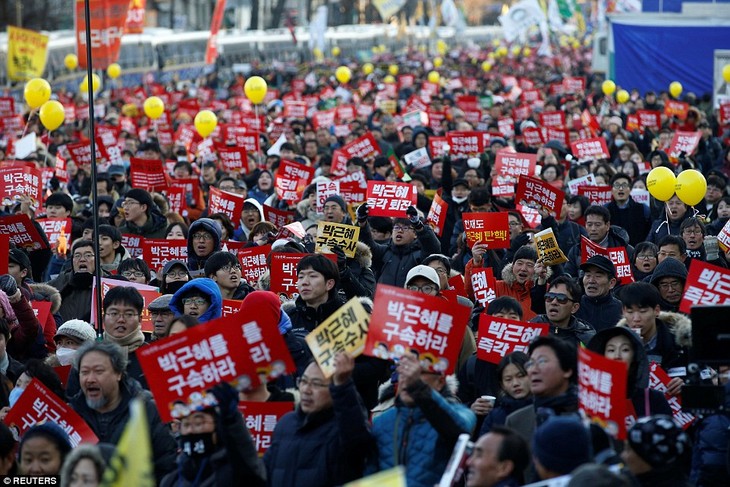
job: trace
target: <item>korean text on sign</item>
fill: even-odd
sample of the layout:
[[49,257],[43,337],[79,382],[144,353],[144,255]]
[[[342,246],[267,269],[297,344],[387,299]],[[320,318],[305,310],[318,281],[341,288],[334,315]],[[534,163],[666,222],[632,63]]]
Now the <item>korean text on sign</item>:
[[316,252],[320,252],[326,248],[330,252],[334,246],[339,246],[348,257],[355,257],[357,243],[359,239],[360,227],[352,225],[331,222],[321,221],[318,222],[316,242]]
[[496,298],[496,281],[491,267],[474,269],[471,275],[471,280],[472,288],[474,292],[474,296],[479,305],[486,309],[488,304]]
[[257,282],[260,277],[268,271],[268,264],[266,259],[272,247],[269,244],[264,246],[260,246],[245,248],[238,251],[238,257],[242,270],[242,278],[250,284]]
[[188,252],[187,241],[183,240],[177,241],[173,241],[165,239],[144,239],[142,243],[142,254],[143,258],[150,268],[156,271],[161,269],[169,262],[175,260],[187,261]]
[[519,179],[515,200],[518,203],[523,202],[540,206],[552,213],[559,214],[564,197],[563,192],[557,190],[547,182],[531,177],[524,176]]
[[263,402],[243,401],[239,403],[238,409],[243,416],[246,427],[248,428],[257,451],[259,455],[263,455],[270,446],[274,430],[279,420],[286,414],[294,410],[294,403],[290,402]]
[[547,324],[528,323],[481,314],[479,321],[479,326],[477,338],[477,358],[497,365],[501,359],[507,355],[517,351],[526,353],[530,343],[539,336],[548,334],[549,328]]
[[538,233],[534,234],[534,239],[539,258],[542,259],[543,263],[549,266],[556,265],[567,262],[567,258],[560,248],[558,244],[552,228],[548,226],[548,228]]
[[416,186],[406,183],[388,182],[368,181],[367,198],[367,202],[371,216],[380,216],[402,218],[406,216],[406,211],[409,206],[415,206],[417,198]]
[[681,312],[689,314],[692,306],[705,306],[730,304],[730,272],[726,269],[696,259],[692,259],[686,281],[684,293],[679,308]]
[[536,154],[518,153],[513,153],[502,150],[497,153],[495,160],[495,169],[499,175],[513,178],[515,182],[519,176],[532,176],[535,172],[536,162],[537,158]]
[[508,213],[504,212],[465,213],[462,216],[467,245],[471,248],[478,243],[485,245],[490,249],[509,248],[510,242]]
[[683,411],[680,396],[675,396],[667,394],[667,386],[671,378],[663,368],[655,362],[651,362],[649,368],[649,388],[656,390],[663,393],[671,409],[674,420],[679,425],[685,430],[691,426],[697,418],[690,413]]
[[9,236],[9,240],[17,246],[23,248],[30,250],[35,250],[44,249],[48,247],[47,241],[43,238],[32,223],[28,215],[24,214],[16,214],[3,217],[0,217],[0,234]]
[[626,411],[627,365],[623,361],[609,359],[600,354],[593,352],[581,347],[578,352],[579,409],[589,418],[598,424],[614,437],[622,440],[626,438]]
[[425,221],[432,226],[436,235],[440,237],[443,233],[448,207],[448,203],[442,199],[440,195],[436,193]]
[[305,255],[297,254],[271,253],[270,278],[270,291],[286,295],[290,297],[297,293],[297,274],[296,269],[299,261]]

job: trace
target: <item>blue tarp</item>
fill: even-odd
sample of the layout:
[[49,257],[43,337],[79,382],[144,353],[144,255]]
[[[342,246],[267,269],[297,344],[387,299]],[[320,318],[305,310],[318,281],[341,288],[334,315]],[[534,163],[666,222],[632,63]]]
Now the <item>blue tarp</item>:
[[712,93],[713,85],[713,69],[714,49],[730,49],[730,26],[661,26],[631,25],[612,22],[614,65],[614,79],[617,84],[628,90],[636,88],[643,94],[649,90],[659,91],[667,89],[672,80],[681,82],[685,93],[690,91],[700,96],[706,93]]

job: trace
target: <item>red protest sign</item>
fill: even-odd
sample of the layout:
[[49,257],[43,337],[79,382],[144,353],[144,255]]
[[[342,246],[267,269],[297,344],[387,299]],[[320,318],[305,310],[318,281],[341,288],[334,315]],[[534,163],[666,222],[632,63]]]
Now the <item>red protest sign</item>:
[[0,97],[0,116],[15,116],[15,100],[11,97]]
[[362,136],[352,141],[344,146],[340,149],[348,159],[355,157],[359,157],[365,160],[371,159],[382,153],[381,152],[378,145],[372,133],[368,132]]
[[442,298],[391,286],[379,284],[376,289],[374,309],[370,323],[364,354],[385,359],[402,356],[406,353],[413,351],[417,353],[422,366],[430,370],[447,374],[453,373],[469,317],[471,309],[465,306],[456,305]]
[[[102,285],[101,290],[102,300],[110,289],[121,286],[124,287],[133,287],[139,291],[143,299],[144,304],[140,320],[142,332],[154,332],[153,320],[147,307],[153,300],[161,296],[157,287],[137,283],[102,277],[101,279]],[[96,283],[95,279],[92,285],[91,304],[91,316],[96,317]]]
[[299,260],[305,256],[305,254],[295,254],[271,253],[270,276],[270,291],[285,295],[290,298],[297,293],[296,283],[298,279],[296,270]]
[[506,176],[502,176],[496,175],[492,180],[491,189],[492,187],[492,195],[495,197],[502,197],[509,198],[514,196],[515,192],[515,186],[516,178]]
[[169,187],[174,188],[181,188],[184,192],[185,195],[190,195],[193,202],[198,202],[200,197],[200,181],[196,178],[169,178]]
[[708,263],[697,259],[692,259],[687,276],[684,293],[681,300],[679,310],[684,313],[689,314],[692,306],[706,306],[730,304],[730,272],[726,269]]
[[486,245],[489,249],[506,248],[510,248],[508,212],[490,212],[476,213],[464,212],[462,218],[468,247],[473,247],[477,242]]
[[628,284],[634,282],[633,273],[631,269],[631,264],[628,258],[628,254],[626,248],[620,247],[604,248],[593,242],[585,236],[581,236],[581,263],[585,263],[589,258],[595,255],[602,255],[610,259],[616,268],[616,278],[623,284]]
[[663,368],[655,362],[651,362],[649,368],[649,387],[660,392],[664,393],[666,399],[670,406],[675,422],[685,430],[691,426],[695,422],[696,418],[691,414],[682,410],[681,399],[679,396],[674,396],[667,394],[667,386],[671,378]]
[[[88,4],[90,24],[91,53],[95,69],[105,69],[111,64],[116,62],[119,56],[122,36],[124,34],[128,8],[130,4],[130,0],[89,0]],[[85,2],[77,0],[75,4],[76,34],[76,51],[78,55],[78,64],[80,68],[87,68],[87,52],[85,10]]]
[[30,251],[48,248],[47,242],[42,237],[33,224],[27,214],[17,214],[9,216],[0,217],[0,235],[5,235],[18,247],[25,248]]
[[267,272],[269,268],[267,261],[267,257],[271,250],[271,245],[260,246],[244,248],[237,252],[238,258],[242,268],[242,277],[250,284],[257,282],[259,278]]
[[674,135],[669,147],[668,152],[669,158],[678,159],[683,152],[688,156],[694,152],[698,145],[702,135],[701,131],[690,132],[682,131],[676,131]]
[[224,299],[222,301],[222,317],[225,317],[233,315],[237,313],[241,310],[241,305],[242,307],[243,300]]
[[142,256],[142,243],[145,238],[139,235],[129,234],[122,234],[122,246],[127,250],[131,257],[137,258]]
[[615,438],[622,440],[626,438],[627,394],[627,364],[623,361],[609,359],[600,354],[579,347],[578,355],[579,410],[583,412],[591,421],[597,423]]
[[314,168],[308,167],[293,161],[286,160],[282,160],[275,178],[275,186],[277,197],[281,200],[291,203],[295,203],[301,200],[304,191],[311,181],[314,175]]
[[612,190],[611,186],[598,186],[580,185],[577,190],[579,195],[586,196],[589,200],[591,205],[595,205],[602,206],[611,202],[612,200]]
[[539,179],[527,176],[523,176],[519,178],[515,199],[515,202],[520,203],[524,202],[540,206],[552,213],[559,214],[562,207],[564,197],[564,193],[551,185],[547,182]]
[[436,235],[440,237],[442,236],[448,209],[448,203],[442,199],[440,195],[436,193],[433,200],[426,219],[427,223],[432,226]]
[[370,216],[379,216],[403,218],[407,215],[405,213],[409,206],[415,206],[417,201],[417,193],[416,186],[407,183],[372,181],[368,181],[367,186],[367,201]]
[[719,124],[723,126],[730,124],[730,102],[726,102],[721,104],[718,110],[718,118]]
[[575,157],[576,157],[580,160],[597,159],[606,159],[610,158],[610,153],[606,145],[606,140],[602,137],[596,137],[588,139],[582,139],[571,143],[571,150]]
[[168,183],[163,164],[158,160],[143,159],[134,157],[130,159],[130,175],[131,185],[136,188],[141,188],[151,191],[165,189]]
[[491,267],[473,269],[471,276],[471,283],[475,298],[479,305],[486,309],[489,303],[496,298],[496,281]]
[[516,178],[520,176],[531,176],[535,174],[535,170],[537,158],[537,154],[515,153],[503,150],[501,150],[496,154],[495,161],[495,169],[498,175],[512,177],[516,182]]
[[172,213],[177,213],[183,216],[186,216],[188,207],[186,199],[186,194],[183,188],[171,186],[165,189],[164,193],[168,201],[171,214]]
[[356,181],[344,182],[340,182],[340,194],[347,204],[353,205],[357,204],[358,205],[366,201],[367,189],[361,187],[360,183]]
[[444,146],[448,144],[446,137],[429,137],[428,145],[430,154],[433,158],[442,157],[445,153]]
[[283,116],[286,118],[302,119],[306,118],[307,108],[307,104],[303,101],[299,101],[291,99],[284,99],[284,107]]
[[255,321],[241,325],[241,316],[237,314],[229,317],[221,318],[188,329],[181,333],[152,343],[138,349],[137,356],[147,378],[163,423],[188,415],[192,408],[204,406],[208,396],[204,395],[204,391],[222,382],[229,382],[241,389],[246,389],[256,386],[259,382],[252,359],[249,355],[249,348],[243,334],[243,327]]
[[281,418],[294,410],[294,403],[290,402],[266,402],[240,401],[238,408],[251,435],[254,444],[259,455],[263,455],[270,446],[274,429]]
[[451,131],[446,134],[447,143],[450,147],[450,154],[454,157],[472,157],[482,153],[485,149],[484,136],[483,132],[469,131]]
[[561,128],[565,126],[565,113],[562,111],[548,111],[540,113],[539,118],[539,122],[542,127],[550,127]]
[[38,168],[23,166],[25,167],[12,166],[10,167],[0,167],[0,192],[3,206],[12,206],[19,200],[21,196],[29,196],[31,199],[31,206],[34,210],[39,208],[42,200],[42,173]]
[[219,147],[217,151],[220,159],[221,169],[226,172],[247,174],[248,170],[248,162],[246,150],[245,148],[233,147]]
[[312,122],[313,126],[316,130],[320,128],[324,128],[329,129],[329,127],[335,125],[336,109],[329,109],[331,110],[316,111],[312,116]]
[[548,324],[529,323],[482,314],[479,319],[479,325],[477,339],[477,359],[496,364],[507,355],[517,351],[527,353],[529,345],[536,337],[550,333]]
[[525,145],[533,147],[543,144],[544,140],[541,130],[537,128],[530,127],[523,129],[522,134],[524,139]]
[[658,130],[661,126],[661,115],[659,111],[653,110],[638,110],[637,112],[639,129],[643,131],[645,128],[649,128],[652,130]]
[[689,105],[688,103],[675,100],[666,100],[664,112],[667,117],[676,117],[682,121],[686,120],[689,112]]
[[153,239],[144,239],[141,244],[142,250],[142,257],[151,269],[157,271],[163,268],[169,261],[176,260],[187,261],[188,253],[187,240]]
[[296,212],[294,211],[281,210],[267,205],[263,205],[264,215],[265,220],[272,223],[278,227],[282,227],[291,223],[294,222],[296,216]]
[[226,192],[214,187],[209,188],[208,214],[222,213],[228,216],[235,227],[238,228],[241,223],[241,214],[244,204],[244,196],[234,193]]
[[57,242],[62,232],[65,236],[70,236],[71,232],[72,223],[70,218],[65,219],[61,218],[40,218],[35,220],[40,224],[49,242]]
[[517,204],[516,209],[522,216],[522,218],[529,228],[537,228],[541,223],[542,218],[537,210],[533,208]]
[[50,301],[44,301],[32,300],[30,303],[33,310],[35,316],[43,326],[46,322],[50,313],[52,304]]
[[49,421],[55,422],[67,433],[71,444],[74,448],[82,443],[97,444],[99,439],[81,417],[63,400],[57,396],[35,377],[27,386],[15,404],[8,412],[3,422],[13,431],[21,438],[29,428],[38,423]]
[[567,77],[563,79],[563,89],[564,93],[578,93],[582,94],[585,90],[586,85],[586,81],[585,77]]

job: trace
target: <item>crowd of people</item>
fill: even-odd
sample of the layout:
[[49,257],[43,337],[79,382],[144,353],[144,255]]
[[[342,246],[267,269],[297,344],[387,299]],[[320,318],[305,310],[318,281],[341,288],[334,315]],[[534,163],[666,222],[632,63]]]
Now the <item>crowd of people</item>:
[[[679,311],[691,261],[703,261],[727,269],[730,257],[717,242],[730,217],[730,125],[722,125],[708,98],[688,93],[681,98],[690,107],[683,117],[664,113],[670,93],[632,91],[630,101],[620,104],[601,91],[601,78],[590,73],[588,48],[567,43],[547,59],[529,50],[455,49],[436,59],[417,49],[402,55],[382,54],[367,73],[353,63],[350,83],[337,83],[332,63],[306,64],[304,74],[258,67],[276,96],[261,108],[260,150],[250,150],[243,170],[226,172],[215,149],[203,151],[204,139],[164,141],[163,132],[178,133],[193,120],[185,107],[214,108],[220,122],[234,124],[238,113],[249,117],[242,75],[225,86],[217,72],[197,81],[112,89],[95,100],[106,107],[96,124],[115,136],[121,156],[117,162],[101,161],[94,195],[89,165],[75,164],[66,145],[88,139],[88,119],[68,122],[47,136],[34,113],[25,114],[26,131],[38,133],[38,149],[23,160],[40,169],[65,161],[66,180],[57,172],[48,182],[41,207],[25,196],[6,206],[2,215],[27,214],[47,244],[40,250],[10,244],[8,273],[0,278],[0,417],[6,418],[32,379],[39,381],[65,402],[86,422],[100,442],[73,447],[67,432],[53,420],[33,425],[18,438],[0,423],[0,475],[61,475],[61,485],[98,485],[129,420],[131,401],[142,399],[150,432],[154,477],[160,486],[205,485],[335,486],[401,465],[409,486],[432,486],[439,483],[461,434],[472,435],[463,475],[455,482],[472,487],[515,486],[572,474],[570,485],[730,486],[730,416],[722,411],[698,416],[691,425],[678,425],[668,401],[683,394],[692,346],[690,315]],[[241,313],[280,331],[297,371],[253,389],[238,390],[223,382],[210,391],[216,402],[164,424],[148,387],[156,379],[140,366],[139,349],[222,316],[224,299],[241,301]],[[331,378],[315,363],[304,337],[355,296],[371,314],[377,285],[384,284],[447,299],[458,275],[464,276],[453,305],[471,309],[454,376],[432,371],[408,353],[395,361],[338,352]],[[626,441],[619,441],[595,423],[588,426],[578,411],[578,349],[582,347],[628,365],[627,399],[632,408]],[[512,196],[495,195],[497,153],[504,150],[537,155],[537,176],[565,195],[564,203],[553,212],[538,207],[539,221],[529,220]],[[331,193],[318,208],[317,182],[342,179],[353,181],[409,181],[417,190],[417,200],[398,219],[372,215],[370,206]],[[495,365],[477,358],[478,323],[482,315],[547,324],[550,334],[536,338],[525,352],[512,352]],[[646,172],[661,165],[674,173],[697,168],[707,179],[703,202],[691,208],[679,199],[634,201],[632,189],[646,189]],[[270,291],[271,273],[247,280],[236,249],[266,246],[279,253],[303,254],[296,267],[296,293],[284,298]],[[269,449],[260,458],[238,407],[241,401],[296,403],[296,407],[277,423]],[[132,187],[131,158],[157,162],[170,180],[197,179],[200,191],[186,193],[183,211],[173,212],[166,190]],[[474,212],[508,212],[509,248],[496,250],[483,241],[468,246],[461,217]],[[122,244],[126,236],[186,242],[187,256],[154,269]],[[359,238],[353,258],[335,246],[332,259],[314,251],[318,221],[359,226]],[[428,139],[456,131],[488,133],[484,150],[473,154],[434,153]],[[314,176],[293,201],[283,198],[276,181],[284,160],[314,169]],[[615,262],[603,255],[581,256],[583,238],[602,248],[625,248],[635,282],[622,284]],[[566,139],[533,142],[524,133],[541,126],[541,113],[562,112]],[[346,173],[335,175],[339,147],[371,133],[378,153],[346,160]],[[602,206],[569,191],[568,182],[592,174],[596,185],[610,186],[611,201]],[[551,228],[567,262],[548,266],[536,250],[533,233]],[[568,145],[591,134],[604,139],[611,156],[579,161]],[[240,215],[208,212],[209,193],[215,188],[244,198]],[[36,218],[71,218],[67,251],[48,239]],[[667,155],[674,132],[701,131],[698,147],[675,161]],[[141,103],[149,94],[167,95],[168,128],[146,117]],[[99,324],[91,305],[93,277],[95,272],[121,283],[105,292]],[[475,294],[471,276],[486,267],[497,277],[493,295],[485,301]],[[266,219],[272,210],[289,212],[307,233],[297,236]],[[703,381],[722,386],[730,408],[730,367],[707,368]],[[654,110],[661,114],[660,127],[629,127],[627,120],[639,110]],[[436,194],[447,204],[443,230],[434,229],[425,221]],[[352,105],[351,115],[328,126],[313,124],[315,113]],[[650,362],[660,365],[672,378],[662,391],[649,379]],[[404,156],[425,147],[431,163],[417,168],[406,164]],[[158,287],[160,296],[149,303],[126,281]],[[307,101],[305,117],[291,117],[286,100]],[[48,318],[40,323],[32,308],[35,301],[51,302]],[[555,91],[564,78],[583,78],[583,89]],[[152,332],[142,332],[142,313],[152,317]],[[537,98],[525,103],[520,93],[537,90]],[[61,94],[66,103],[84,104],[82,98]],[[68,378],[60,379],[57,368],[71,365]],[[473,95],[479,105],[465,108],[462,100]],[[404,114],[421,111],[419,124]],[[0,152],[4,167],[13,154]]]

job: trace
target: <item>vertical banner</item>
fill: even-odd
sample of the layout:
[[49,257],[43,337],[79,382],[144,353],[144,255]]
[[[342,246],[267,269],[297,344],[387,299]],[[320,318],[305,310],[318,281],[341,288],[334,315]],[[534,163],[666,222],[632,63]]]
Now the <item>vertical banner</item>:
[[129,6],[125,26],[125,33],[130,34],[139,34],[143,33],[145,16],[146,0],[131,0]]
[[211,20],[210,35],[206,49],[205,63],[210,64],[214,63],[218,55],[217,39],[221,24],[226,3],[226,0],[217,0],[215,8]]
[[433,201],[425,221],[433,228],[436,235],[440,237],[442,236],[448,209],[448,203],[442,199],[440,195],[437,192],[434,196]]
[[627,402],[626,398],[627,388],[627,366],[625,362],[610,359],[581,347],[578,352],[579,410],[604,429],[615,438],[622,440],[626,438],[626,430]]
[[[111,64],[118,60],[121,43],[127,18],[127,12],[130,4],[129,0],[88,0],[90,12],[90,29],[91,49],[94,69],[105,69]],[[86,26],[84,10],[85,0],[76,0],[75,16],[77,53],[80,68],[87,69],[86,36]]]
[[44,72],[47,58],[47,54],[48,36],[34,31],[8,25],[7,28],[8,37],[7,52],[7,74],[10,81],[26,81],[33,78],[42,77]]

